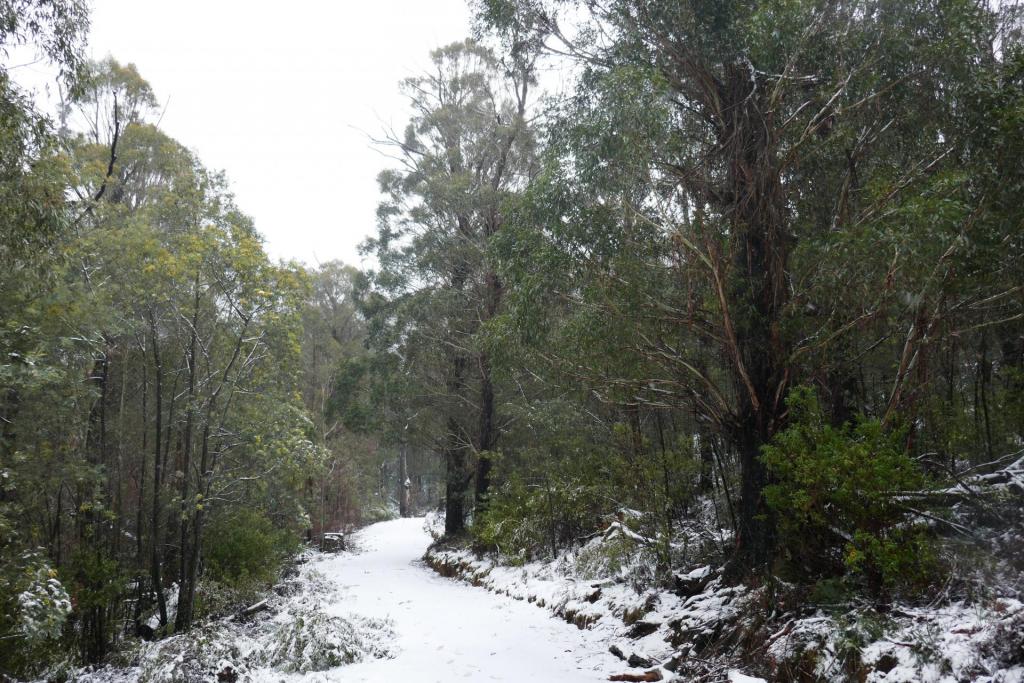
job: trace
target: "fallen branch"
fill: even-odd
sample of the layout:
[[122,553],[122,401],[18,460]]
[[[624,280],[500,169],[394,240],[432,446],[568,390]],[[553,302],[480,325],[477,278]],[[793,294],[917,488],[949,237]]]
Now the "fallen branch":
[[608,681],[616,681],[637,682],[641,683],[659,681],[663,680],[663,676],[659,669],[653,669],[642,674],[620,674],[609,677]]
[[269,604],[267,600],[262,600],[238,612],[232,619],[236,621],[248,618],[255,614],[269,609]]

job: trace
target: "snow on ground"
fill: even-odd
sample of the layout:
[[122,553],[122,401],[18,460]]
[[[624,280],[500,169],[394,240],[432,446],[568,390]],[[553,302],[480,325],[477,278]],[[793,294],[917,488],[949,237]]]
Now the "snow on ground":
[[265,609],[249,619],[212,621],[184,634],[127,648],[105,667],[79,669],[60,676],[81,683],[314,683],[415,681],[419,683],[450,682],[456,680],[579,683],[603,680],[622,668],[600,635],[556,619],[530,605],[438,575],[420,560],[432,540],[424,529],[423,518],[381,522],[359,532],[354,539],[355,551],[335,555],[311,553],[296,577],[279,584],[265,602]]
[[423,519],[413,518],[380,523],[364,529],[355,540],[360,552],[327,557],[312,563],[312,568],[340,586],[338,601],[323,607],[327,613],[345,617],[351,614],[390,621],[397,636],[391,646],[394,658],[370,660],[322,672],[282,677],[278,672],[267,676],[266,681],[412,681],[427,683],[458,680],[491,681],[557,681],[564,683],[604,680],[622,667],[609,653],[600,635],[551,618],[546,612],[524,603],[439,576],[420,561],[431,540],[423,528]]
[[759,681],[749,673],[760,673],[775,681],[804,680],[860,680],[869,683],[961,683],[1024,683],[1024,604],[1014,598],[997,598],[966,604],[961,602],[925,608],[895,605],[882,615],[850,605],[848,612],[801,609],[795,612],[778,611],[766,620],[764,607],[769,601],[763,591],[724,584],[719,571],[705,565],[677,575],[672,591],[637,584],[630,564],[600,566],[584,559],[616,542],[616,536],[595,538],[582,548],[550,560],[509,566],[492,556],[479,557],[465,549],[433,549],[426,560],[438,571],[548,610],[599,635],[621,656],[620,668],[636,675],[655,667],[665,680]]
[[[634,574],[645,573],[635,565],[646,562],[641,552],[632,552],[630,562],[624,562],[614,570],[591,558],[620,537],[613,535],[594,539],[577,551],[564,553],[553,561],[536,561],[517,566],[501,565],[492,557],[478,557],[466,549],[433,549],[427,559],[437,571],[548,611],[566,621],[593,633],[618,654],[617,671],[640,675],[655,668],[663,680],[689,680],[673,673],[680,656],[688,654],[694,643],[710,641],[722,621],[735,619],[743,609],[744,597],[739,589],[725,586],[706,566],[694,570],[684,577],[692,583],[688,596],[640,585]],[[724,681],[730,673],[723,664],[716,673],[700,680]],[[687,633],[682,649],[669,642],[675,633]]]
[[672,590],[658,589],[642,582],[645,557],[626,536],[610,533],[552,561],[502,566],[495,557],[478,557],[466,549],[436,548],[422,561],[431,539],[419,518],[379,523],[357,533],[354,551],[331,556],[313,552],[296,577],[279,584],[256,618],[210,622],[186,634],[128,649],[106,668],[73,672],[69,678],[84,683],[188,683],[219,680],[228,683],[319,683],[393,681],[555,681],[562,683],[607,680],[610,674],[657,674],[664,680],[757,681],[752,672],[776,680],[862,680],[870,683],[957,682],[1024,683],[1024,604],[1012,597],[920,608],[894,606],[884,615],[852,608],[847,613],[814,611],[781,612],[764,620],[765,593],[723,584],[720,571],[703,565],[677,575]]

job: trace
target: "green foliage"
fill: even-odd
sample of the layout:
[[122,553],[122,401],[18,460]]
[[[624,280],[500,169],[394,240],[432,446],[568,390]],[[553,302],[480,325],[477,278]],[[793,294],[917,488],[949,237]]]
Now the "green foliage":
[[71,585],[77,611],[85,612],[91,609],[104,609],[122,593],[125,578],[117,561],[94,548],[80,548],[69,561],[66,571],[71,578]]
[[479,542],[521,562],[539,556],[552,556],[562,549],[579,547],[618,517],[639,535],[652,541],[636,552],[650,555],[660,571],[671,567],[671,539],[675,523],[696,499],[699,468],[692,446],[692,439],[653,445],[622,421],[595,422],[593,416],[580,412],[569,401],[545,401],[514,410],[519,422],[505,440],[518,445],[514,452],[486,454],[493,461],[495,481],[500,483],[488,498],[486,510],[474,521],[473,532]]
[[841,572],[862,581],[876,594],[901,589],[920,589],[932,575],[934,554],[927,530],[908,514],[909,509],[899,496],[902,492],[926,490],[931,483],[905,451],[903,433],[887,430],[879,420],[859,417],[855,423],[835,427],[828,423],[812,389],[804,387],[793,389],[787,402],[791,424],[763,448],[763,459],[775,481],[764,489],[769,506],[778,517],[779,543],[791,569],[804,569],[813,577],[825,578]]
[[81,0],[0,0],[0,53],[5,53],[11,46],[30,45],[37,47],[50,60],[58,66],[63,77],[70,80],[80,68],[82,61],[82,53],[89,25],[88,5]]
[[4,560],[0,565],[0,644],[0,672],[10,672],[28,675],[39,672],[44,663],[61,651],[59,639],[72,608],[71,598],[60,580],[58,574],[43,557],[35,553],[14,554],[16,546],[9,542],[14,532],[5,525],[5,520],[0,515],[0,538],[6,535],[8,542],[0,541],[0,549],[4,554]]
[[249,508],[241,508],[219,516],[208,525],[205,536],[207,572],[210,579],[232,587],[240,587],[251,581],[270,583],[276,578],[282,562],[298,549],[298,539],[294,533],[276,528],[270,519],[262,512]]
[[364,504],[361,514],[361,521],[366,524],[371,524],[379,522],[392,520],[398,518],[398,511],[390,502],[376,497],[374,500]]
[[264,655],[265,661],[279,671],[290,673],[301,673],[323,671],[363,660],[367,654],[376,657],[388,656],[386,646],[367,639],[367,635],[375,636],[377,631],[391,635],[387,622],[372,620],[350,621],[315,608],[289,614],[290,620],[281,627]]
[[489,496],[486,510],[474,520],[473,532],[480,542],[511,557],[526,560],[538,555],[549,556],[599,529],[604,516],[616,510],[616,483],[611,474],[618,460],[614,451],[600,439],[609,435],[591,423],[567,401],[542,401],[514,408],[517,427],[508,434],[505,441],[523,446],[510,453],[494,452],[487,454],[492,463],[494,480],[497,484]]
[[594,531],[609,508],[607,488],[596,482],[564,476],[567,473],[554,473],[530,480],[517,472],[513,472],[501,486],[491,495],[485,512],[474,524],[473,531],[479,541],[513,559],[526,560],[538,555],[553,556],[559,549],[575,543],[579,538]]

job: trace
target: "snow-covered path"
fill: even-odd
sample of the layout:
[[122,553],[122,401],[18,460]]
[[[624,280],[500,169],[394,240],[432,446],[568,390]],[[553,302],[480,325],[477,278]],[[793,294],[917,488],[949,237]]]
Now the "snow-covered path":
[[302,681],[395,681],[423,683],[448,682],[457,680],[577,683],[604,680],[622,668],[595,634],[551,617],[547,610],[441,577],[419,561],[430,541],[423,528],[423,519],[403,519],[374,525],[361,531],[357,540],[359,554],[346,553],[318,561],[314,568],[339,585],[338,602],[323,607],[330,613],[392,619],[397,636],[395,659],[372,660],[302,677]]

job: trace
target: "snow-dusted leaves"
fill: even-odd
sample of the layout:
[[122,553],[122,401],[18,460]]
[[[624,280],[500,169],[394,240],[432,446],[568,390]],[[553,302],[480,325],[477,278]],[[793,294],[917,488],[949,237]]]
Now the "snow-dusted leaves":
[[260,612],[261,618],[223,619],[207,623],[187,633],[140,645],[128,659],[130,665],[114,666],[93,671],[80,670],[73,677],[84,683],[186,683],[224,679],[242,681],[279,680],[282,674],[302,674],[322,671],[372,658],[391,658],[389,643],[395,638],[390,622],[327,612],[323,607],[336,602],[338,585],[307,565],[298,576],[282,586],[288,588],[269,598],[269,610]]
[[389,622],[356,617],[344,618],[315,609],[311,611],[290,611],[286,620],[278,627],[262,657],[262,664],[279,671],[301,673],[324,670],[361,661],[368,657],[383,658],[392,656],[386,644],[394,635]]
[[59,635],[62,627],[72,607],[70,598],[64,587],[56,577],[56,572],[45,564],[36,568],[26,589],[18,595],[17,601],[21,635],[30,642],[39,642]]

